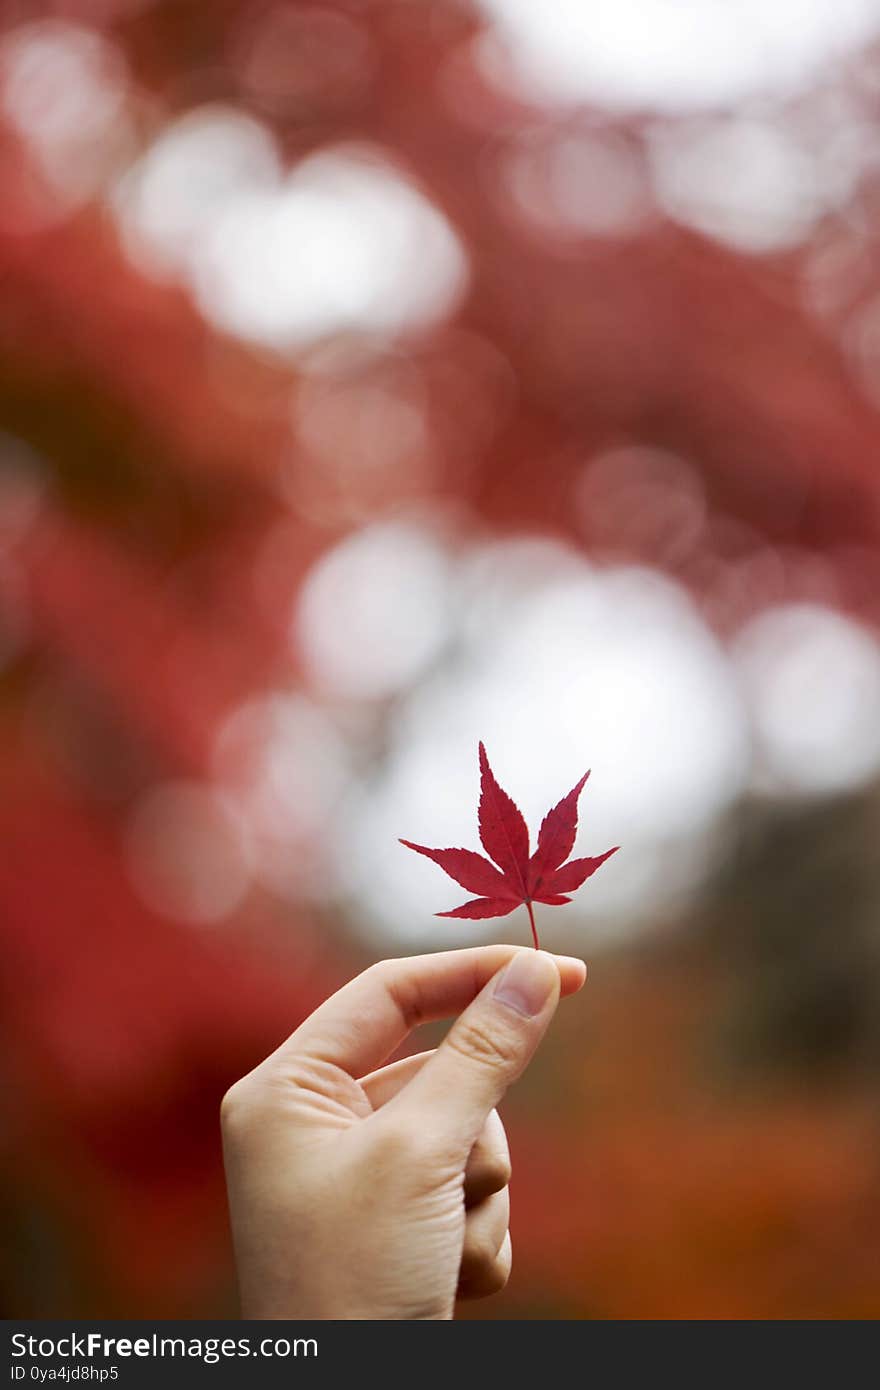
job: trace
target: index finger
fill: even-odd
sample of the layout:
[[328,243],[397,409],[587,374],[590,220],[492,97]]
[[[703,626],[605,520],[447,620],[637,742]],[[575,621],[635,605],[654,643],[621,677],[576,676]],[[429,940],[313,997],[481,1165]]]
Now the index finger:
[[[303,1057],[332,1063],[356,1078],[381,1065],[415,1026],[454,1015],[465,1008],[521,947],[500,944],[387,960],[369,968],[325,1001],[266,1061],[282,1064]],[[553,956],[560,976],[560,994],[570,995],[582,987],[587,973],[583,962],[573,957]]]

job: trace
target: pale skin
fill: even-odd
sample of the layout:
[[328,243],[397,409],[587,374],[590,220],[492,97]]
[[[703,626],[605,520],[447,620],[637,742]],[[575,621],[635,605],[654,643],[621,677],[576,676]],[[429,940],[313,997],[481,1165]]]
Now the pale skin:
[[[221,1114],[231,1220],[243,1317],[291,1319],[451,1319],[457,1299],[485,1297],[504,1288],[510,1272],[509,1191],[511,1164],[505,1132],[496,1107],[530,1061],[562,997],[583,986],[586,967],[577,959],[499,945],[382,962],[359,975],[317,1009],[278,1049],[226,1093]],[[385,1065],[418,1024],[452,1016],[456,1019],[439,1049]]]

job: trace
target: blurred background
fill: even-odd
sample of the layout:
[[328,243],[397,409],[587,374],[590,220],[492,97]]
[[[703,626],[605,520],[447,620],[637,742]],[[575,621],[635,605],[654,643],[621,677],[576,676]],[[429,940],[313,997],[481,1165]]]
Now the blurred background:
[[476,847],[477,739],[533,826],[589,765],[577,854],[624,846],[568,907],[538,909],[544,945],[587,958],[591,978],[506,1106],[514,1154],[514,1275],[504,1295],[465,1314],[482,1318],[831,1318],[880,1316],[880,104],[880,4],[875,0],[564,0],[543,6],[524,0],[4,0],[0,13],[0,1070],[3,1096],[0,1288],[7,1316],[211,1316],[235,1311],[218,1141],[219,1097],[329,991],[379,956],[529,937],[525,910],[498,923],[437,920],[463,893],[396,839]]

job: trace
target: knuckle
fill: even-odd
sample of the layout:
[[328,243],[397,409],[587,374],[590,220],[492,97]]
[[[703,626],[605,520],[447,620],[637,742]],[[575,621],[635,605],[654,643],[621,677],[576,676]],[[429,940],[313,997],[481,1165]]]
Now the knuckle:
[[499,1152],[483,1155],[475,1165],[474,1179],[482,1189],[489,1193],[493,1193],[503,1190],[510,1182],[512,1174],[512,1168],[509,1156]]
[[500,1153],[494,1156],[491,1168],[492,1177],[500,1189],[508,1186],[512,1177],[512,1163],[508,1153]]
[[509,1262],[498,1257],[494,1262],[486,1277],[486,1294],[498,1293],[506,1287],[510,1276],[510,1266]]
[[459,1296],[469,1299],[481,1298],[494,1295],[504,1289],[508,1282],[511,1270],[510,1248],[509,1244],[486,1264],[476,1265],[469,1269],[462,1264],[458,1286]]
[[220,1117],[221,1125],[225,1131],[231,1133],[240,1129],[245,1122],[251,1106],[250,1090],[245,1079],[239,1079],[229,1087],[222,1098],[220,1106]]
[[508,1159],[490,1154],[484,1156],[479,1154],[469,1159],[465,1173],[465,1195],[466,1205],[470,1208],[476,1207],[491,1197],[506,1190],[511,1180],[511,1167]]
[[478,1018],[470,1019],[465,1016],[460,1019],[448,1036],[447,1042],[449,1046],[467,1059],[493,1070],[508,1071],[515,1067],[520,1059],[516,1040],[499,1028],[495,1028]]
[[393,958],[384,958],[375,962],[363,972],[363,977],[375,982],[381,988],[389,988],[397,978],[400,972],[400,962]]
[[466,1235],[461,1261],[461,1278],[469,1282],[480,1281],[489,1274],[497,1259],[497,1251],[485,1236],[476,1237]]
[[379,980],[384,980],[390,972],[392,965],[392,961],[386,958],[381,960],[374,962],[363,972],[364,977]]
[[422,1010],[422,994],[418,978],[407,972],[402,961],[396,958],[386,958],[367,968],[360,978],[369,981],[376,991],[389,997],[401,1016],[407,1029],[412,1029],[424,1021]]

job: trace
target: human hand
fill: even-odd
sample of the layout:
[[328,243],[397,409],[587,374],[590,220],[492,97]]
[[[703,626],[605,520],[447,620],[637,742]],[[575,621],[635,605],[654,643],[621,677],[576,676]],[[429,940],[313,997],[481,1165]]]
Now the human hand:
[[[581,988],[587,971],[579,960],[499,945],[381,962],[362,973],[317,1009],[284,1044],[227,1092],[221,1113],[231,1220],[244,1317],[304,1319],[449,1319],[457,1297],[490,1295],[505,1285],[511,1264],[507,1140],[495,1107],[533,1055],[561,997]],[[415,1026],[463,1011],[437,1050],[380,1066]]]

